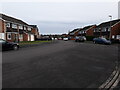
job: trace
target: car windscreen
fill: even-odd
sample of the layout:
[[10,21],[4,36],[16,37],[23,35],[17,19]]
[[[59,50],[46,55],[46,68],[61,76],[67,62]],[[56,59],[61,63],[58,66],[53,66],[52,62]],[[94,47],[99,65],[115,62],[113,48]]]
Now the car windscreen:
[[103,38],[101,39],[104,41],[109,41],[107,39]]

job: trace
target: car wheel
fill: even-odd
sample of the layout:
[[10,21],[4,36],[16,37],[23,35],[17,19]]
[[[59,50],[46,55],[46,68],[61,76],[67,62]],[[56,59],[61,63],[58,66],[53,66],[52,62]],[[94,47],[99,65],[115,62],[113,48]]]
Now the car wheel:
[[16,45],[14,45],[13,48],[13,50],[18,50],[18,46]]

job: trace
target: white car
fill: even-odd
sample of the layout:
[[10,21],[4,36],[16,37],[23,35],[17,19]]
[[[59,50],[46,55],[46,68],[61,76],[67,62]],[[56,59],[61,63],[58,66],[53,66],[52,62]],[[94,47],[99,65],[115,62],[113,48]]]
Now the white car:
[[58,40],[58,38],[54,38],[54,40]]
[[63,38],[64,41],[68,41],[68,38]]

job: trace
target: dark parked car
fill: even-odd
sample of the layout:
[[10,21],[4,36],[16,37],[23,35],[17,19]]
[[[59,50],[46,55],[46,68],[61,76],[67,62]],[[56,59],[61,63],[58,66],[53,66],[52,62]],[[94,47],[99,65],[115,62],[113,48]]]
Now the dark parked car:
[[50,37],[45,36],[47,37],[42,37],[38,39],[35,40],[37,41],[49,41],[53,39]]
[[6,41],[2,39],[0,39],[0,43],[2,46],[2,50],[18,50],[19,48],[19,44],[18,43],[10,42]]
[[84,36],[76,36],[75,38],[75,42],[82,42],[86,41],[86,37]]
[[107,38],[94,38],[93,41],[93,43],[104,44],[111,44],[111,41],[106,39]]

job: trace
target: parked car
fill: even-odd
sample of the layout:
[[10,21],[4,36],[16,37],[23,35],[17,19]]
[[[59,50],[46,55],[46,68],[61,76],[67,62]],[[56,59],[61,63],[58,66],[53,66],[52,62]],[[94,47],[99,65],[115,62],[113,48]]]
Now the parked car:
[[58,40],[62,40],[61,36],[60,38],[59,36]]
[[66,37],[62,39],[65,41],[68,41],[68,38]]
[[2,46],[2,50],[11,50],[9,49],[14,50],[18,50],[19,48],[19,44],[18,43],[10,42],[6,41],[2,39],[0,39],[0,43]]
[[58,38],[54,38],[54,40],[58,40]]
[[111,44],[111,41],[106,39],[107,38],[94,38],[93,41],[93,43],[104,44]]
[[43,36],[40,38],[36,39],[36,41],[48,41],[52,40],[52,37],[48,36]]
[[75,38],[75,42],[82,42],[86,41],[86,37],[84,36],[76,36]]

